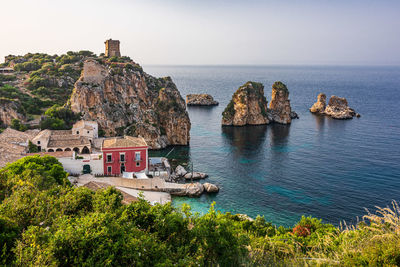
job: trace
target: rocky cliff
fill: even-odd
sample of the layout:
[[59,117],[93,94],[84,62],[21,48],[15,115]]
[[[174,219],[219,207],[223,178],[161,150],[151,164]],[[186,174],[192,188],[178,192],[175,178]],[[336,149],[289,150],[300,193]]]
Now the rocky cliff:
[[240,87],[233,95],[232,99],[222,114],[223,116],[222,121],[222,125],[232,125],[236,126],[251,125],[267,124],[270,122],[268,118],[267,111],[267,101],[264,95],[264,87],[261,83],[251,82],[249,81]]
[[328,105],[326,107],[326,95],[322,93],[318,95],[318,99],[316,103],[310,108],[310,112],[318,114],[326,115],[330,116],[335,119],[351,119],[355,116],[360,118],[360,114],[356,113],[352,108],[348,107],[348,103],[346,99],[347,98],[343,98],[335,96],[331,96],[330,100]]
[[188,145],[190,137],[189,133],[191,125],[184,101],[170,77],[156,78],[144,72],[141,67],[133,62],[123,63],[111,63],[90,59],[85,61],[81,77],[76,83],[69,104],[74,112],[80,112],[85,120],[96,120],[106,136],[123,135],[142,136],[147,142],[151,148],[156,149],[164,148],[168,145]]
[[267,101],[264,95],[264,86],[260,83],[252,82],[248,82],[240,87],[233,95],[232,99],[226,108],[223,113],[222,125],[231,125],[235,126],[267,124],[271,122],[275,122],[283,124],[291,123],[291,119],[298,118],[297,114],[291,111],[289,96],[289,92],[286,86],[281,82],[275,82],[272,87],[272,99],[270,105],[270,109],[267,108]]
[[218,102],[214,100],[212,96],[208,94],[190,94],[186,96],[186,104],[189,106],[214,106],[219,104]]
[[272,86],[272,93],[270,105],[269,115],[272,121],[283,124],[287,124],[291,123],[291,119],[297,117],[297,114],[291,111],[289,96],[289,92],[285,84],[277,80]]
[[13,119],[17,119],[21,121],[25,121],[26,120],[25,116],[18,112],[20,108],[20,106],[18,102],[8,99],[4,99],[0,98],[0,126],[5,125],[11,125],[11,123]]

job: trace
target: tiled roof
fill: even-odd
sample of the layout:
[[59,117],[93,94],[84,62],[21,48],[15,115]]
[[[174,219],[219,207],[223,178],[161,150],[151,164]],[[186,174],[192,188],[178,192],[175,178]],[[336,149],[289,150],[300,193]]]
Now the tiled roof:
[[38,135],[33,138],[33,141],[38,140],[36,139],[47,138],[51,135],[51,130],[45,129],[47,130],[42,130]]
[[123,136],[125,137],[108,138],[103,141],[103,148],[112,148],[131,147],[138,147],[147,146],[146,142],[143,138],[139,137]]
[[50,139],[47,147],[50,148],[71,147],[78,146],[89,146],[91,145],[89,140],[85,137],[70,135],[52,135],[51,134]]
[[73,135],[71,130],[43,130],[32,140],[36,141],[37,139],[44,138],[48,139],[48,142],[47,147],[50,148],[73,147],[76,146],[90,146],[90,141],[85,137],[84,137]]
[[10,163],[22,158],[27,149],[26,145],[27,145],[29,139],[30,139],[37,134],[37,131],[32,131],[32,130],[24,132],[17,131],[10,128],[6,128],[0,135],[0,168],[5,166],[8,163]]

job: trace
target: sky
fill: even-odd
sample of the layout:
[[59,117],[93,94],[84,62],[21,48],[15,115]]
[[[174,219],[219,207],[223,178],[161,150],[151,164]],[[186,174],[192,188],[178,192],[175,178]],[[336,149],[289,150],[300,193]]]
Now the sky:
[[89,50],[98,54],[104,52],[104,41],[109,38],[121,40],[121,54],[131,57],[135,62],[144,65],[268,65],[273,64],[294,65],[400,65],[400,0],[394,0],[258,0],[146,0],[34,0],[0,0],[1,11],[0,44],[0,62],[4,62],[4,56],[11,54],[20,55],[30,52],[40,52],[52,54],[61,54],[70,51]]

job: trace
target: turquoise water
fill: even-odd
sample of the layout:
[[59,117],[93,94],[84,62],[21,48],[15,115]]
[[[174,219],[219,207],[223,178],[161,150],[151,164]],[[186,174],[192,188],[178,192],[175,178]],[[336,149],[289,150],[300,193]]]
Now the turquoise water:
[[[400,124],[398,119],[400,96],[400,67],[310,67],[268,66],[262,67],[212,66],[148,66],[143,69],[154,76],[171,76],[178,87],[183,97],[190,93],[210,93],[221,104],[216,107],[188,107],[192,125],[190,147],[175,147],[169,157],[194,166],[195,170],[207,172],[210,176],[207,181],[218,185],[222,188],[218,194],[192,198],[174,197],[173,202],[176,207],[186,202],[191,205],[193,210],[202,213],[208,210],[212,202],[216,201],[216,208],[224,212],[243,213],[253,217],[260,215],[277,225],[291,226],[304,214],[321,218],[326,222],[336,224],[344,220],[350,224],[366,213],[364,207],[373,210],[375,206],[387,206],[393,200],[400,200]],[[276,124],[265,126],[221,127],[221,114],[236,89],[248,80],[264,83],[267,100],[271,100],[271,84],[279,79],[288,85],[292,107],[301,117],[288,126]],[[312,115],[308,110],[320,92],[347,98],[349,105],[363,116],[358,119],[343,121]],[[151,153],[164,156],[171,148]]]

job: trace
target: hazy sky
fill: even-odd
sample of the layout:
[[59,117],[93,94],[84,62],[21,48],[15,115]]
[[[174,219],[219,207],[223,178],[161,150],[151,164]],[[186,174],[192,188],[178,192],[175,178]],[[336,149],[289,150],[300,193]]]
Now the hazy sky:
[[104,51],[104,41],[109,38],[121,40],[121,52],[141,64],[294,64],[357,64],[380,65],[400,65],[400,1],[370,0],[278,0],[274,1],[248,0],[237,1],[217,0],[149,0],[145,1],[125,0],[0,0],[1,12],[0,41],[0,55],[2,63],[6,54],[24,54],[28,52],[64,53],[70,50],[90,50],[98,54]]

